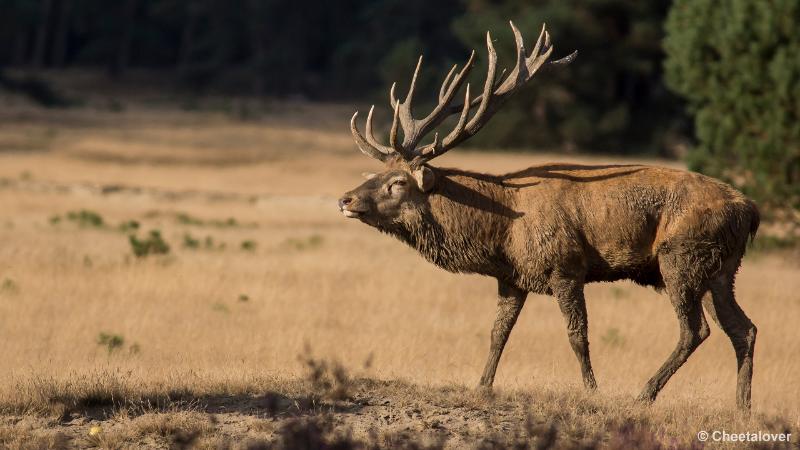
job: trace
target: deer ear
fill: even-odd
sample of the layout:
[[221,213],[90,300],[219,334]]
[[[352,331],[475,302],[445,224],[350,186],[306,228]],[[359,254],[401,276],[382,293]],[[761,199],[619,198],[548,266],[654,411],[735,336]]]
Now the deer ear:
[[412,174],[415,179],[417,183],[419,188],[424,192],[428,192],[434,187],[435,181],[435,175],[432,170],[428,167],[424,165],[412,171]]
[[361,174],[365,179],[370,180],[375,177],[376,177],[376,175],[375,173],[367,172],[362,172]]

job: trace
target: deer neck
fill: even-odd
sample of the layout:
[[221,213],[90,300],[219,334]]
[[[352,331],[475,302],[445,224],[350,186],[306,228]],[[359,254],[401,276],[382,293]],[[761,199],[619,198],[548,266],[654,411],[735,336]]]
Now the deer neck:
[[517,214],[513,209],[513,198],[496,177],[448,169],[436,169],[436,185],[426,204],[406,211],[396,223],[382,230],[395,236],[415,249],[431,262],[451,272],[479,273],[496,276],[496,272],[506,270],[504,251],[508,227]]

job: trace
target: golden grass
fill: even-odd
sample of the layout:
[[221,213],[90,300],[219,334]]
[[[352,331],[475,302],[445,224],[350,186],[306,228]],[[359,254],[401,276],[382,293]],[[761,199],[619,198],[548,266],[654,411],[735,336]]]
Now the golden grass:
[[[491,279],[447,273],[423,261],[414,251],[358,222],[342,219],[334,203],[337,195],[361,182],[359,173],[380,168],[355,150],[346,133],[346,115],[340,116],[342,126],[304,126],[286,119],[244,124],[214,115],[134,110],[121,114],[115,122],[83,111],[66,118],[29,113],[0,126],[0,408],[12,416],[65,415],[92,399],[147,413],[116,419],[125,424],[117,441],[96,444],[112,447],[144,435],[173,435],[176,427],[213,435],[214,425],[192,412],[192,401],[222,395],[258,395],[267,391],[300,392],[293,382],[305,372],[300,356],[308,345],[317,357],[340,360],[354,375],[415,383],[400,398],[429,397],[435,402],[470,401],[469,390],[442,394],[441,388],[475,385],[486,357],[494,314],[495,285]],[[597,430],[632,418],[677,442],[690,443],[701,427],[718,426],[733,431],[754,431],[776,417],[800,429],[800,346],[795,329],[800,320],[800,265],[784,256],[757,255],[746,259],[737,283],[738,301],[759,328],[753,387],[753,418],[734,413],[735,359],[730,343],[718,327],[670,382],[650,409],[631,400],[672,350],[677,339],[677,324],[667,298],[627,282],[587,286],[593,363],[600,387],[596,394],[585,394],[558,308],[552,298],[531,295],[503,355],[495,386],[516,409],[527,403],[540,416],[556,416],[563,425],[578,416],[576,428]],[[456,152],[443,156],[442,164],[501,172],[548,159],[576,159],[555,155]],[[137,259],[117,225],[130,220],[141,222],[140,237],[153,228],[160,230],[172,248],[170,255]],[[84,209],[102,214],[106,227],[82,227],[63,218],[67,212]],[[142,405],[157,401],[188,404],[178,418],[160,416]],[[179,212],[210,222],[235,218],[237,226],[192,225],[175,219]],[[225,249],[186,248],[181,245],[187,233],[201,241],[210,236]],[[97,342],[100,333],[120,335],[125,341],[112,351]],[[23,447],[14,437],[19,424],[0,429],[0,443]],[[242,250],[242,241],[256,241],[255,250]],[[63,217],[58,224],[49,223],[54,214]],[[102,187],[125,187],[102,194]],[[40,439],[60,439],[54,433]]]

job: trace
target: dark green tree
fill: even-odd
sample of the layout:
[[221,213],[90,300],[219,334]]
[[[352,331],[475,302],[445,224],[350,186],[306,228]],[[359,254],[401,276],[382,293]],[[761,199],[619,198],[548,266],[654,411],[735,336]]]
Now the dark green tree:
[[474,144],[498,146],[560,146],[598,152],[625,153],[645,152],[670,154],[675,141],[682,133],[685,122],[679,100],[663,87],[661,64],[663,53],[661,48],[662,26],[670,2],[666,0],[635,2],[624,0],[507,0],[500,2],[481,0],[466,0],[467,12],[453,24],[454,31],[468,47],[477,49],[481,57],[485,55],[484,34],[491,29],[500,62],[509,65],[514,63],[513,38],[508,25],[509,18],[519,27],[531,48],[543,23],[547,24],[555,46],[554,58],[564,56],[577,49],[579,56],[570,66],[538,74],[528,87],[520,92],[476,138]]
[[698,144],[690,151],[690,167],[733,183],[765,205],[800,209],[800,32],[800,4],[795,0],[776,0],[768,2],[756,2],[748,0],[677,0],[671,10],[666,25],[664,45],[667,55],[665,70],[669,87],[687,99],[694,114]]

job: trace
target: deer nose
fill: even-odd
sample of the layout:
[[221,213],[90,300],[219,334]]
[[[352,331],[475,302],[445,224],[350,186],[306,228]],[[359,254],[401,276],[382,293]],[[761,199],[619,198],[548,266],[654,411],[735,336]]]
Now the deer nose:
[[341,198],[338,201],[338,205],[340,209],[341,210],[348,205],[353,201],[353,197],[346,196]]

